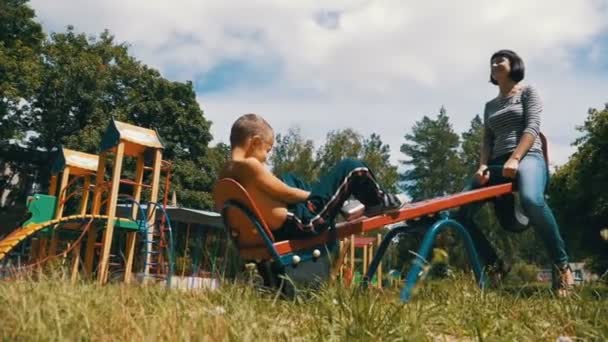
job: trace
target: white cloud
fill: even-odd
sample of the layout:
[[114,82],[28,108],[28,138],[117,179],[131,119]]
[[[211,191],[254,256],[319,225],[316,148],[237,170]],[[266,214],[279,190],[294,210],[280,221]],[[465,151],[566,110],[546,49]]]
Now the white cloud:
[[[600,35],[607,34],[608,0],[565,1],[558,4],[549,0],[527,1],[379,1],[287,1],[107,0],[33,0],[32,4],[47,30],[62,30],[68,24],[92,34],[107,28],[121,41],[129,41],[135,55],[146,63],[165,71],[179,66],[179,79],[193,79],[227,59],[247,59],[255,65],[275,61],[281,70],[275,82],[263,86],[247,85],[199,97],[208,118],[214,121],[213,133],[217,140],[226,141],[230,124],[240,113],[253,112],[263,113],[280,132],[292,125],[300,126],[303,132],[320,143],[328,130],[351,127],[365,134],[376,132],[391,145],[396,161],[402,137],[423,114],[435,115],[442,104],[446,106],[457,131],[464,131],[475,113],[480,113],[486,100],[495,95],[496,89],[487,83],[489,54],[501,48],[511,48],[523,55],[528,67],[527,81],[538,86],[545,104],[544,129],[555,145],[553,161],[561,165],[572,151],[568,144],[578,135],[574,127],[582,123],[588,106],[600,107],[607,100],[604,82],[607,75],[580,72],[579,63],[600,63],[597,53],[607,49],[596,41]],[[589,48],[589,53],[583,57],[576,54],[579,48]]]

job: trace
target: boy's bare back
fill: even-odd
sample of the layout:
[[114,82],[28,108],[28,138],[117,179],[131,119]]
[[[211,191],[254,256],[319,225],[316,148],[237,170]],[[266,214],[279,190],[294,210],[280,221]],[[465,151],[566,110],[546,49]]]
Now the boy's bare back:
[[220,178],[230,178],[234,179],[244,187],[252,198],[264,220],[269,226],[271,230],[277,229],[282,225],[286,218],[287,214],[287,203],[272,194],[272,190],[267,185],[274,182],[272,178],[276,178],[276,181],[283,183],[277,178],[263,165],[259,161],[254,158],[247,158],[242,160],[232,160],[227,162],[220,174]]

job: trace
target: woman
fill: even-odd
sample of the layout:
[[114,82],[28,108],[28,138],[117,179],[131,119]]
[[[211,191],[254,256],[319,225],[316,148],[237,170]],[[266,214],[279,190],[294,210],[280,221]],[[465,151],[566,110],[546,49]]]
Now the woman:
[[[532,225],[545,244],[553,263],[553,287],[561,297],[568,294],[573,283],[572,273],[568,265],[568,258],[558,225],[551,210],[545,201],[544,191],[548,178],[547,166],[543,157],[540,127],[542,105],[536,89],[531,86],[520,83],[524,78],[525,69],[523,61],[515,52],[508,50],[500,50],[492,55],[490,82],[499,87],[498,96],[486,103],[484,113],[484,137],[481,150],[479,167],[468,187],[470,189],[516,180],[522,206]],[[496,282],[502,279],[508,270],[504,263],[498,258],[494,249],[474,222],[472,218],[481,205],[470,205],[462,208],[458,216],[469,232],[485,265],[492,281]],[[505,212],[509,208],[499,201],[495,201],[495,207],[499,218],[514,214]]]

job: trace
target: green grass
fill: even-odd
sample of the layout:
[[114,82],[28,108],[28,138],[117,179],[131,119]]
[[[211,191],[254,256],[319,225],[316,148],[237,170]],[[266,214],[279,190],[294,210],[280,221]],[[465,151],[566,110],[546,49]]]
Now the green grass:
[[604,287],[587,287],[580,289],[569,299],[554,298],[548,288],[540,286],[520,286],[499,290],[479,291],[470,278],[461,275],[456,279],[427,282],[417,290],[411,303],[399,303],[397,289],[379,291],[375,289],[363,292],[331,285],[316,292],[308,292],[292,300],[279,299],[275,293],[261,291],[245,284],[225,283],[219,291],[195,291],[167,290],[162,287],[114,284],[101,287],[91,283],[70,284],[59,275],[38,280],[20,279],[0,282],[0,335],[3,340],[194,340],[198,341],[235,340],[255,341],[282,340],[326,341],[331,340],[415,340],[500,340],[515,341],[540,340],[555,341],[558,336],[568,336],[575,340],[608,340],[608,290]]

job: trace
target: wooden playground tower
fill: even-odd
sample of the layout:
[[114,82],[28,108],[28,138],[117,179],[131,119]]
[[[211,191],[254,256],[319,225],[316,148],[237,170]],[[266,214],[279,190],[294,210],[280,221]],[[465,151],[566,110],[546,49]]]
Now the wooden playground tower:
[[[93,270],[94,254],[96,246],[101,249],[98,265],[97,281],[102,284],[108,280],[108,264],[114,231],[120,184],[129,184],[133,186],[132,199],[133,204],[132,217],[137,223],[140,202],[143,188],[150,188],[149,203],[156,203],[158,199],[163,146],[157,133],[153,130],[140,127],[125,123],[112,120],[102,139],[91,211],[92,215],[99,215],[104,204],[107,220],[101,241],[97,243],[96,230],[89,230],[88,235],[85,258],[85,274],[91,274]],[[124,282],[130,283],[133,264],[136,239],[136,232],[127,232],[126,259]],[[121,179],[124,157],[136,158],[135,180]],[[156,210],[151,210],[147,217],[138,219],[148,227],[146,241],[153,241],[155,214]],[[146,253],[144,279],[149,274],[151,253]],[[144,184],[144,171],[149,171],[152,175],[150,184]],[[106,161],[111,165],[111,177],[106,181]],[[152,155],[152,166],[146,166],[145,162],[147,154]],[[146,251],[151,250],[151,244],[147,242]]]
[[[78,211],[81,216],[86,214],[90,190],[91,181],[91,177],[94,176],[98,166],[98,156],[61,147],[60,148],[51,169],[51,175],[49,187],[49,195],[57,197],[57,202],[54,214],[54,219],[60,219],[63,217],[65,205],[68,200],[81,192],[80,202],[78,206]],[[38,259],[46,258],[47,254],[52,255],[56,253],[58,241],[58,234],[52,230],[50,246],[47,252],[48,238],[42,238],[32,241],[32,252],[29,258]],[[70,192],[79,179],[83,179],[83,186]],[[77,256],[76,252],[73,256]]]
[[[171,242],[170,224],[165,215],[156,223],[156,210],[163,209],[166,204],[169,185],[171,163],[162,160],[163,145],[156,131],[112,120],[102,138],[99,156],[59,147],[57,158],[52,166],[48,195],[36,194],[28,198],[28,210],[30,217],[17,228],[0,241],[0,259],[3,263],[2,270],[6,270],[6,263],[15,250],[17,255],[26,256],[27,264],[26,268],[41,265],[58,256],[66,257],[71,252],[72,264],[72,280],[76,279],[79,271],[81,251],[81,241],[87,241],[84,253],[84,272],[90,276],[95,270],[99,284],[107,283],[111,250],[124,252],[124,262],[113,263],[124,267],[124,282],[131,282],[135,253],[139,234],[143,235],[143,280],[146,281],[152,267],[156,270],[154,276],[166,275],[168,282],[172,269],[172,242],[166,243],[163,236],[167,230]],[[134,179],[122,179],[123,163],[126,157],[135,159]],[[165,172],[165,196],[162,206],[158,201],[161,172]],[[118,202],[128,202],[129,217],[117,217]],[[124,249],[121,244],[112,247],[113,240],[121,240],[115,234],[117,230],[127,235]],[[133,190],[128,194],[118,194],[121,183]],[[68,200],[79,198],[76,215],[72,205],[67,206]],[[169,264],[165,263],[163,251],[169,246]],[[108,178],[106,174],[106,165],[112,171]],[[146,196],[146,206],[139,205]],[[64,212],[67,207],[71,207],[69,215]],[[144,197],[143,188],[149,191]],[[95,175],[94,187],[90,186]],[[88,199],[93,191],[92,202]],[[16,251],[20,245],[21,252]],[[167,221],[169,228],[164,227]],[[166,272],[167,264],[170,272]]]

